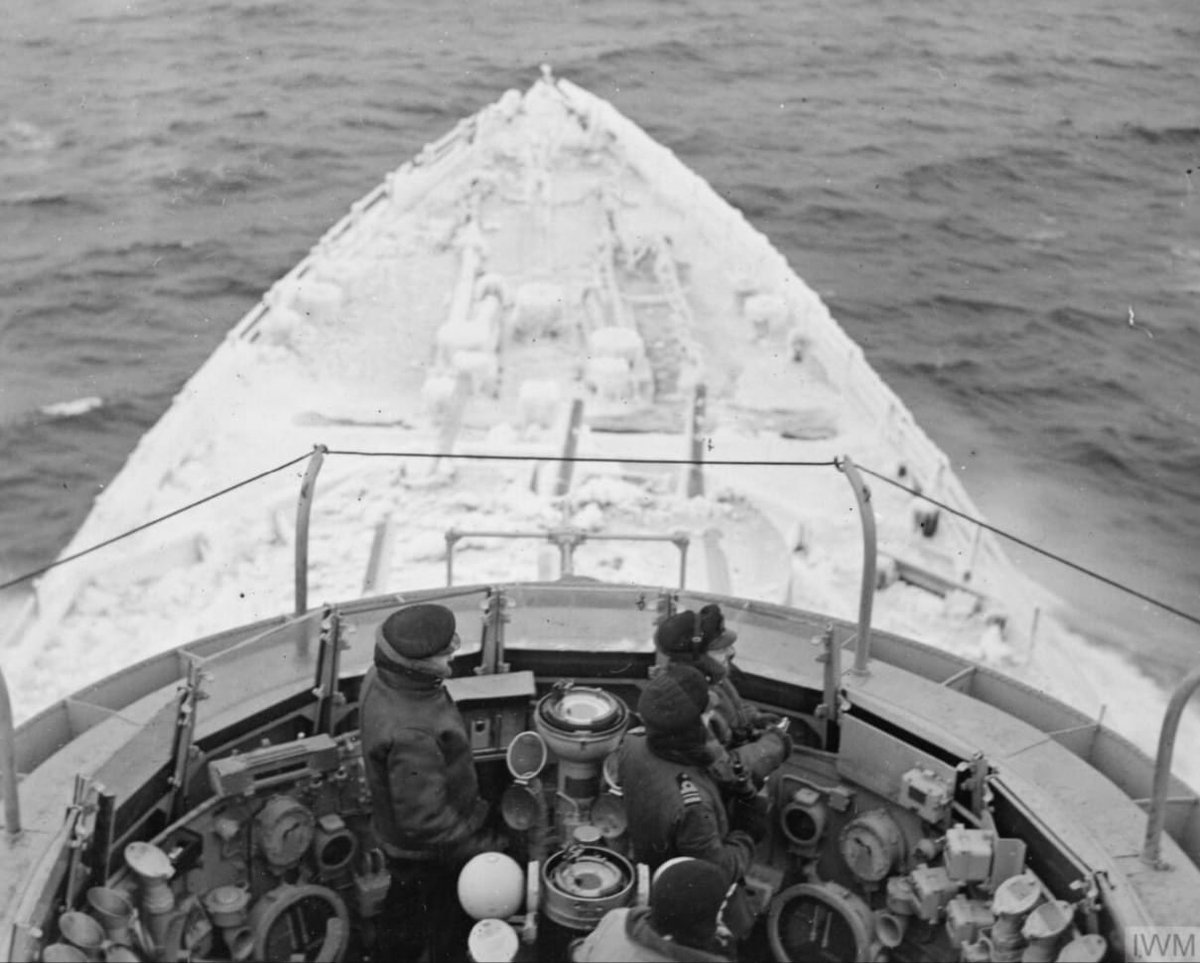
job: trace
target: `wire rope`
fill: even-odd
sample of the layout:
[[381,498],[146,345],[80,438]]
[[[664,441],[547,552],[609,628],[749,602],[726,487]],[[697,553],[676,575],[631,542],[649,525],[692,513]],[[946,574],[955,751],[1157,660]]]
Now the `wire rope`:
[[[359,457],[416,458],[488,461],[548,461],[587,464],[700,465],[706,467],[839,467],[839,459],[777,461],[756,459],[705,459],[649,457],[619,457],[481,453],[446,453],[422,451],[379,451],[340,449],[324,449],[324,454]],[[953,515],[1029,550],[1196,625],[1200,625],[1199,617],[1068,559],[957,509],[920,491],[856,462],[857,467],[864,473],[911,495],[920,498]],[[30,571],[0,584],[1,591],[35,578],[50,570],[76,560],[292,466],[312,456],[314,452],[308,452],[261,472],[99,543]]]
[[4,590],[41,575],[48,571],[76,560],[182,514],[268,476],[284,470],[310,457],[313,452],[307,452],[282,464],[249,477],[161,516],[152,519],[126,531],[68,556],[60,558],[37,569],[28,572],[0,584],[0,591]]
[[1157,607],[1189,622],[1200,625],[1199,617],[1171,605],[1048,550],[952,507],[922,492],[905,485],[883,474],[856,463],[856,466],[863,472],[898,489],[920,498],[939,508],[1036,553]]
[[580,463],[613,464],[696,465],[705,467],[720,466],[751,467],[834,467],[837,460],[829,459],[810,461],[779,461],[757,460],[667,458],[579,456],[565,456],[557,454],[523,454],[455,453],[451,454],[411,451],[373,451],[330,449],[327,454],[365,457],[444,458],[459,460],[512,461],[546,461]]

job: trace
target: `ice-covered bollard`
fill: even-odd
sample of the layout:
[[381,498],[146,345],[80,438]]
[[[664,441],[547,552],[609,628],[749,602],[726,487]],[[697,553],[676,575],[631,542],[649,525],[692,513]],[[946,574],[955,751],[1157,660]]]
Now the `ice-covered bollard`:
[[441,419],[447,416],[453,407],[458,385],[458,377],[455,373],[439,372],[428,375],[422,386],[421,397],[423,410],[434,419]]
[[496,396],[499,384],[499,367],[497,357],[493,352],[484,350],[461,350],[456,352],[452,360],[452,366],[459,373],[466,376],[470,392],[475,395],[483,395]]
[[980,636],[980,651],[982,659],[988,664],[994,665],[999,664],[1010,658],[1013,654],[1012,649],[1005,639],[1003,628],[995,622],[987,622]]
[[489,338],[495,342],[499,342],[501,319],[503,308],[502,299],[499,295],[492,293],[479,300],[472,311],[470,323],[484,328],[487,332]]
[[803,362],[810,350],[811,342],[809,338],[799,326],[794,325],[788,330],[787,337],[788,350],[792,361],[798,363]]
[[637,364],[645,355],[645,346],[641,336],[633,327],[609,326],[593,330],[588,338],[589,349],[592,357],[612,357],[624,359],[631,367]]
[[501,306],[508,306],[512,304],[513,296],[510,288],[506,280],[501,274],[494,272],[488,272],[479,276],[476,281],[474,291],[474,298],[481,303],[485,299],[491,297],[495,298]]
[[303,319],[298,312],[282,304],[274,304],[263,316],[256,325],[260,339],[267,344],[285,346],[292,346],[295,335],[303,323]]
[[553,427],[562,401],[562,392],[559,383],[546,379],[528,379],[521,384],[518,396],[518,420],[521,427],[539,426],[546,428]]
[[787,328],[790,314],[787,303],[781,296],[758,293],[749,296],[742,302],[742,315],[749,326],[755,339],[764,339],[774,333],[781,333]]
[[940,517],[940,509],[922,499],[913,498],[911,508],[914,527],[918,530],[927,538],[932,538],[937,534]]
[[943,604],[943,612],[948,618],[956,620],[967,620],[982,610],[982,599],[973,592],[959,589],[954,589],[947,592]]
[[895,558],[881,553],[878,558],[876,573],[876,590],[881,591],[899,582],[899,566]]
[[436,335],[437,356],[440,362],[452,364],[455,356],[461,352],[484,352],[493,353],[497,345],[494,331],[486,325],[469,321],[465,322],[448,322],[439,328]]
[[517,290],[511,328],[513,339],[520,341],[535,340],[540,337],[557,336],[561,331],[566,296],[562,286],[549,282],[527,282]]
[[634,384],[629,364],[621,358],[609,357],[596,357],[588,360],[584,374],[585,387],[603,401],[617,402],[631,400],[634,393]]
[[336,321],[343,305],[344,293],[341,287],[333,282],[307,278],[297,281],[290,300],[295,310],[314,324],[332,323]]

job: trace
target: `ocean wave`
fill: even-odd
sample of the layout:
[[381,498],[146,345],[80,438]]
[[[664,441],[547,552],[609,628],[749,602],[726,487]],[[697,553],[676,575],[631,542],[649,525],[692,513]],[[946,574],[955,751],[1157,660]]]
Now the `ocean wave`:
[[1152,72],[1164,69],[1162,64],[1149,58],[1130,56],[1118,56],[1110,54],[1101,54],[1088,58],[1087,62],[1090,66],[1108,69],[1127,70],[1139,71],[1139,73]]
[[151,184],[157,189],[173,193],[193,202],[203,202],[219,198],[232,193],[246,193],[261,185],[279,183],[283,178],[269,165],[254,160],[228,164],[220,164],[207,168],[190,165],[151,178]]
[[296,10],[292,3],[279,0],[249,0],[249,2],[240,2],[220,5],[220,8],[233,15],[234,19],[241,21],[248,25],[259,23],[275,24],[291,22]]
[[1070,184],[1071,173],[1076,167],[1075,158],[1063,148],[1012,145],[999,152],[966,155],[948,160],[919,164],[905,170],[896,178],[890,179],[893,186],[909,198],[925,200],[933,198],[970,194],[989,207],[1002,198],[1017,198],[1028,203],[1028,184],[1033,176],[1043,180],[1051,176],[1055,183]]
[[1140,401],[1139,395],[1122,378],[1100,374],[1081,374],[1073,369],[1055,374],[1033,383],[1044,398],[1056,400],[1086,409],[1096,410],[1100,406],[1109,406],[1127,402],[1131,403]]
[[20,454],[0,461],[0,488],[6,495],[0,502],[0,527],[6,534],[2,560],[6,567],[20,572],[46,563],[69,539],[89,511],[93,500],[127,457],[130,440],[145,432],[161,412],[130,399],[119,399],[110,404],[72,418],[49,417],[34,410],[22,418],[0,425],[0,443],[7,452]]
[[293,82],[297,90],[305,91],[314,89],[331,90],[343,89],[352,85],[353,81],[340,70],[321,71],[315,70],[310,70],[295,77]]
[[1054,306],[1043,312],[1043,318],[1052,328],[1075,333],[1085,333],[1106,335],[1123,330],[1120,324],[1127,324],[1127,320],[1123,315],[1115,318],[1102,315],[1074,304]]
[[890,233],[904,228],[886,213],[866,208],[859,202],[848,201],[844,204],[813,203],[805,205],[800,211],[800,216],[807,222],[815,225],[866,232],[878,232],[886,236]]
[[1056,457],[1063,462],[1084,468],[1095,477],[1097,483],[1110,486],[1138,480],[1140,473],[1135,469],[1133,460],[1127,456],[1117,447],[1121,442],[1118,432],[1112,428],[1106,428],[1098,435],[1081,435],[1077,429],[1050,429],[1049,433],[1055,442],[1054,447]]
[[1120,130],[1121,136],[1127,136],[1151,145],[1182,146],[1190,147],[1200,145],[1200,126],[1170,126],[1152,127],[1139,124],[1125,124]]
[[59,144],[58,137],[50,131],[31,122],[16,118],[0,121],[0,152],[18,153],[44,153],[54,150]]
[[129,290],[116,287],[108,282],[136,279],[152,279],[169,269],[175,270],[213,257],[221,248],[217,242],[192,242],[184,240],[135,241],[111,246],[81,248],[71,262],[34,281],[58,290],[57,307],[76,307],[71,298],[91,303],[102,302],[110,296],[122,297],[130,294]]
[[1008,236],[994,227],[989,221],[973,212],[956,212],[955,214],[938,218],[930,225],[947,241],[969,241],[976,244],[999,245],[1009,240]]
[[[405,131],[407,125],[396,115],[365,111],[354,116],[342,118],[339,122],[339,126],[348,130],[378,130],[399,133]],[[311,144],[291,149],[291,156],[302,158],[319,156],[323,153],[327,155],[335,153],[332,149]]]
[[965,357],[947,359],[937,358],[920,360],[904,366],[909,373],[924,377],[930,377],[963,390],[970,390],[969,381],[984,372],[984,365],[973,358]]
[[[1082,406],[1079,422],[1071,424],[1044,424],[1042,431],[1043,448],[1063,466],[1070,466],[1087,472],[1086,490],[1107,492],[1125,503],[1137,503],[1138,509],[1124,517],[1128,525],[1161,530],[1166,541],[1200,538],[1200,527],[1188,511],[1195,498],[1195,480],[1200,470],[1200,447],[1174,431],[1150,432],[1143,426],[1114,418],[1096,420],[1096,405]],[[1106,411],[1120,411],[1119,407],[1110,401]]]
[[1024,313],[1019,303],[986,298],[944,293],[940,293],[930,298],[915,300],[912,305],[914,310],[924,312],[930,310],[948,313],[957,321],[968,320],[974,318],[991,318],[999,312],[1017,315]]
[[644,66],[649,60],[658,63],[663,71],[688,65],[702,65],[708,63],[708,56],[700,47],[678,39],[671,38],[651,41],[642,45],[633,44],[605,50],[594,57],[594,64],[610,69],[620,69],[625,65],[636,64],[637,69],[630,73],[630,81],[645,73]]
[[1013,67],[1027,62],[1023,53],[1010,49],[997,49],[977,54],[973,59],[976,64],[989,67],[1000,66]]
[[989,84],[1000,87],[1024,90],[1032,89],[1041,90],[1047,87],[1062,83],[1066,78],[1065,71],[1049,69],[1029,69],[1028,64],[1017,64],[1012,67],[993,71],[986,75],[986,80]]
[[64,418],[77,417],[102,407],[105,400],[98,396],[88,396],[66,401],[56,402],[40,406],[38,410],[42,415],[54,418]]
[[11,208],[28,208],[41,211],[49,211],[71,215],[90,215],[100,213],[105,209],[101,204],[66,192],[39,192],[35,191],[16,194],[6,197],[0,197],[0,206]]
[[732,205],[742,211],[749,220],[764,219],[778,214],[781,208],[785,208],[794,203],[793,193],[782,186],[760,183],[743,183],[729,188],[726,193],[726,197]]
[[154,138],[154,142],[158,144],[168,144],[181,135],[197,134],[206,131],[210,125],[207,120],[190,119],[173,119],[166,128],[167,136],[160,135]]

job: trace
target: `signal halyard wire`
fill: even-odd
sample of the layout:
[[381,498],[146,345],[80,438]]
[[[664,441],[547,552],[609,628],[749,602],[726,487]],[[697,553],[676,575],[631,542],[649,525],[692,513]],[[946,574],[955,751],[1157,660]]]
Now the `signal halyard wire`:
[[[326,455],[426,459],[452,458],[456,460],[565,462],[591,464],[701,465],[707,467],[838,467],[838,459],[784,461],[749,459],[712,459],[580,456],[479,453],[448,453],[420,451],[376,451],[333,449],[319,447],[280,464],[80,551],[59,559],[0,584],[1,591],[30,580],[52,569],[69,563],[278,472],[282,471],[311,457],[317,449]],[[862,472],[992,533],[1196,625],[1200,625],[1199,617],[1029,542],[1015,535],[956,509],[926,494],[856,462]]]

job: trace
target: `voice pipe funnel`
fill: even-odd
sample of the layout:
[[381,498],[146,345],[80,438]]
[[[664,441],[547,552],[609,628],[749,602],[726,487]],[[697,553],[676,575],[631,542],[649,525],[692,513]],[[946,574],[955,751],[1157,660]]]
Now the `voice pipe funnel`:
[[141,897],[141,908],[145,915],[150,937],[156,948],[161,949],[165,938],[171,915],[175,907],[175,896],[168,882],[174,873],[174,867],[162,849],[150,843],[135,841],[127,845],[124,852],[125,862],[138,881]]
[[910,922],[910,916],[883,910],[879,910],[874,913],[876,935],[882,945],[890,950],[900,946]]
[[58,920],[59,931],[66,944],[78,950],[87,961],[100,961],[105,939],[105,932],[100,923],[85,913],[74,911],[68,911],[61,914]]
[[232,959],[239,962],[250,958],[254,945],[254,934],[247,922],[247,910],[250,900],[249,892],[240,886],[227,885],[214,888],[203,897],[203,904],[212,922],[221,932]]
[[93,912],[103,927],[108,939],[115,944],[130,946],[131,931],[135,910],[133,903],[121,890],[98,886],[90,888],[87,892],[87,900]]

